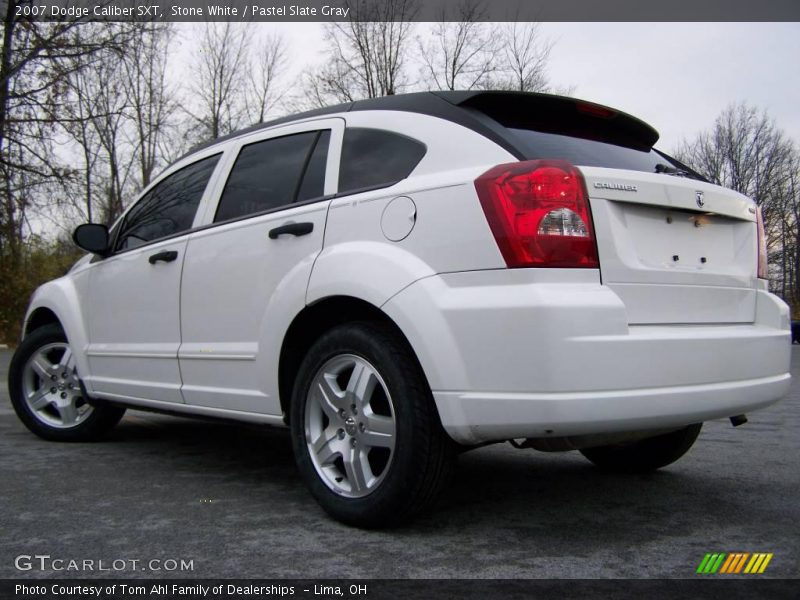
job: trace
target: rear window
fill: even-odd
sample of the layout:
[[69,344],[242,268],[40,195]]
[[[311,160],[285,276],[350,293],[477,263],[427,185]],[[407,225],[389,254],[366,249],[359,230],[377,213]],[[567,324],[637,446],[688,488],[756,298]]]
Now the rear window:
[[616,110],[580,100],[558,96],[504,92],[476,93],[459,104],[473,116],[503,137],[527,159],[563,159],[577,166],[613,168],[647,172],[665,172],[703,179],[700,175],[678,161],[652,148],[658,138],[658,132],[641,120]]
[[426,152],[425,144],[406,136],[382,130],[363,128],[347,128],[344,134],[339,181],[339,194],[367,189],[389,186],[409,176]]
[[660,164],[679,169],[679,165],[667,157],[653,150],[641,150],[599,141],[526,129],[509,128],[527,159],[563,159],[577,166],[588,166],[626,169],[656,173],[656,166]]

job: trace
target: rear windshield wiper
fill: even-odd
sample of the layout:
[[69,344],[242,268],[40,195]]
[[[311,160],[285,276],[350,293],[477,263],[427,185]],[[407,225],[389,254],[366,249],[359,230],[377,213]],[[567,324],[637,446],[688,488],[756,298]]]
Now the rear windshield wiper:
[[657,163],[655,167],[655,173],[662,173],[682,177],[690,177],[690,172],[674,167],[668,165],[663,163]]

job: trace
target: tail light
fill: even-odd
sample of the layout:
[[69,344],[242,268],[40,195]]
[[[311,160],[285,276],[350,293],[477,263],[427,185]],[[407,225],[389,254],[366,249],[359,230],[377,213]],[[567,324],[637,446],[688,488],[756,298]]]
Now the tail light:
[[492,232],[508,267],[597,268],[599,264],[588,199],[584,180],[577,168],[565,161],[557,160],[534,160],[498,165],[476,179],[475,186],[483,209]]
[[756,208],[756,212],[758,251],[758,255],[757,278],[768,279],[768,271],[767,248],[762,212],[760,206]]

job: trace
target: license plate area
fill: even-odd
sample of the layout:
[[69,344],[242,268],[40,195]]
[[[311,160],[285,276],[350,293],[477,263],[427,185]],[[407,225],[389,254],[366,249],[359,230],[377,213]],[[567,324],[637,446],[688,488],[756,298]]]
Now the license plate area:
[[737,263],[746,236],[744,230],[751,228],[751,224],[720,215],[650,206],[626,204],[619,206],[625,223],[625,228],[633,245],[636,259],[642,267],[661,270],[689,270],[698,272],[723,273],[738,272]]
[[646,283],[738,287],[753,288],[755,284],[757,258],[756,229],[753,222],[722,215],[651,204],[612,201],[592,198],[591,203],[600,260],[601,279],[606,283]]

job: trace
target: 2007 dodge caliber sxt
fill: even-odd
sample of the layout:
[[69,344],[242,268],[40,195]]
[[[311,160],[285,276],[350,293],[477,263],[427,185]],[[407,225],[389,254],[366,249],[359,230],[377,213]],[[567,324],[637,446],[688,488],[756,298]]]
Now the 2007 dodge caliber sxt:
[[178,160],[147,188],[112,228],[89,223],[76,228],[73,241],[88,252],[66,276],[41,286],[33,296],[10,372],[11,397],[18,416],[32,432],[48,440],[79,441],[96,439],[116,424],[127,407],[290,426],[297,466],[312,494],[327,512],[346,523],[372,527],[403,521],[431,504],[445,484],[458,451],[498,440],[541,450],[578,450],[601,468],[628,471],[654,470],[676,461],[692,446],[705,420],[730,417],[734,424],[785,395],[789,385],[790,329],[788,307],[768,291],[764,234],[759,210],[749,198],[709,183],[680,162],[653,148],[658,132],[634,117],[597,104],[557,96],[499,92],[435,92],[359,101],[280,119],[210,142]]

